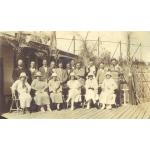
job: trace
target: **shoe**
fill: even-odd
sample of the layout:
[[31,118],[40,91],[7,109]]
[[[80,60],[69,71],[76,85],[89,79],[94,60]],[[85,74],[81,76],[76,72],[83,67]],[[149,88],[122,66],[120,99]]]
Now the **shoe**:
[[105,105],[102,105],[101,110],[104,110],[105,109]]
[[47,108],[47,111],[51,112],[52,110],[49,108]]
[[42,111],[40,112],[45,112],[44,108],[42,106],[40,110]]
[[73,111],[74,109],[74,107],[70,109]]
[[106,109],[111,110],[112,108],[112,106],[110,105],[106,107],[108,108]]

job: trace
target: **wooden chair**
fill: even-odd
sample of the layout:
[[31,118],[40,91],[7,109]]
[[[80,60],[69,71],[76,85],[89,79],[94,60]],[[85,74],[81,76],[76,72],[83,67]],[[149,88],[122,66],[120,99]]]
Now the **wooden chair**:
[[15,91],[15,96],[12,91],[12,87],[11,86],[12,100],[10,108],[10,112],[9,110],[10,114],[12,111],[17,111],[18,114],[21,110],[22,112],[22,109],[20,107],[19,100],[17,91],[16,93]]

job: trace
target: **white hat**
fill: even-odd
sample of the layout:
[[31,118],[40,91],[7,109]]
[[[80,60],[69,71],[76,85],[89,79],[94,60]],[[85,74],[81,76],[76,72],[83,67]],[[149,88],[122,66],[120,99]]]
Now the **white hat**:
[[42,75],[40,71],[39,71],[37,72],[36,72],[35,76],[37,77],[41,77]]
[[108,75],[112,76],[111,73],[112,72],[106,72],[105,76],[106,75],[107,76]]
[[69,76],[75,76],[75,73],[73,72],[69,74],[71,75]]
[[20,78],[23,77],[27,77],[25,72],[21,72],[23,73],[20,73]]
[[94,76],[94,74],[90,72],[89,74],[88,72],[88,76]]
[[57,77],[57,74],[56,73],[52,73],[52,77]]

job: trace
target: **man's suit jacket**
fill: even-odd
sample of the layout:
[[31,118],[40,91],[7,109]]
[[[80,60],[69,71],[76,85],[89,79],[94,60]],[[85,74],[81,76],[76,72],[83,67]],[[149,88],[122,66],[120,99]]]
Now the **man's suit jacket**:
[[59,68],[58,67],[55,71],[60,82],[62,83],[66,83],[67,79],[68,79],[68,75],[66,70]]
[[39,68],[39,72],[40,71],[42,75],[42,79],[45,81],[48,81],[52,73],[51,69],[48,67],[47,68],[47,72],[45,72],[45,70],[43,66]]

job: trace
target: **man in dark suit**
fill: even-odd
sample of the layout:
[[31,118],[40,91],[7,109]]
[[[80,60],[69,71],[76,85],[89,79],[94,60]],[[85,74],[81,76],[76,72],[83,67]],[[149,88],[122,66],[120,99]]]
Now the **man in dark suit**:
[[42,75],[42,79],[47,82],[49,79],[52,73],[50,68],[48,66],[47,61],[45,58],[42,63],[43,63],[43,66],[39,68],[39,72],[40,71]]
[[27,70],[26,68],[25,70],[24,64],[22,59],[19,59],[18,62],[17,66],[13,71],[12,77],[13,81],[15,81],[19,79],[20,73],[25,72],[29,78],[29,74]]

